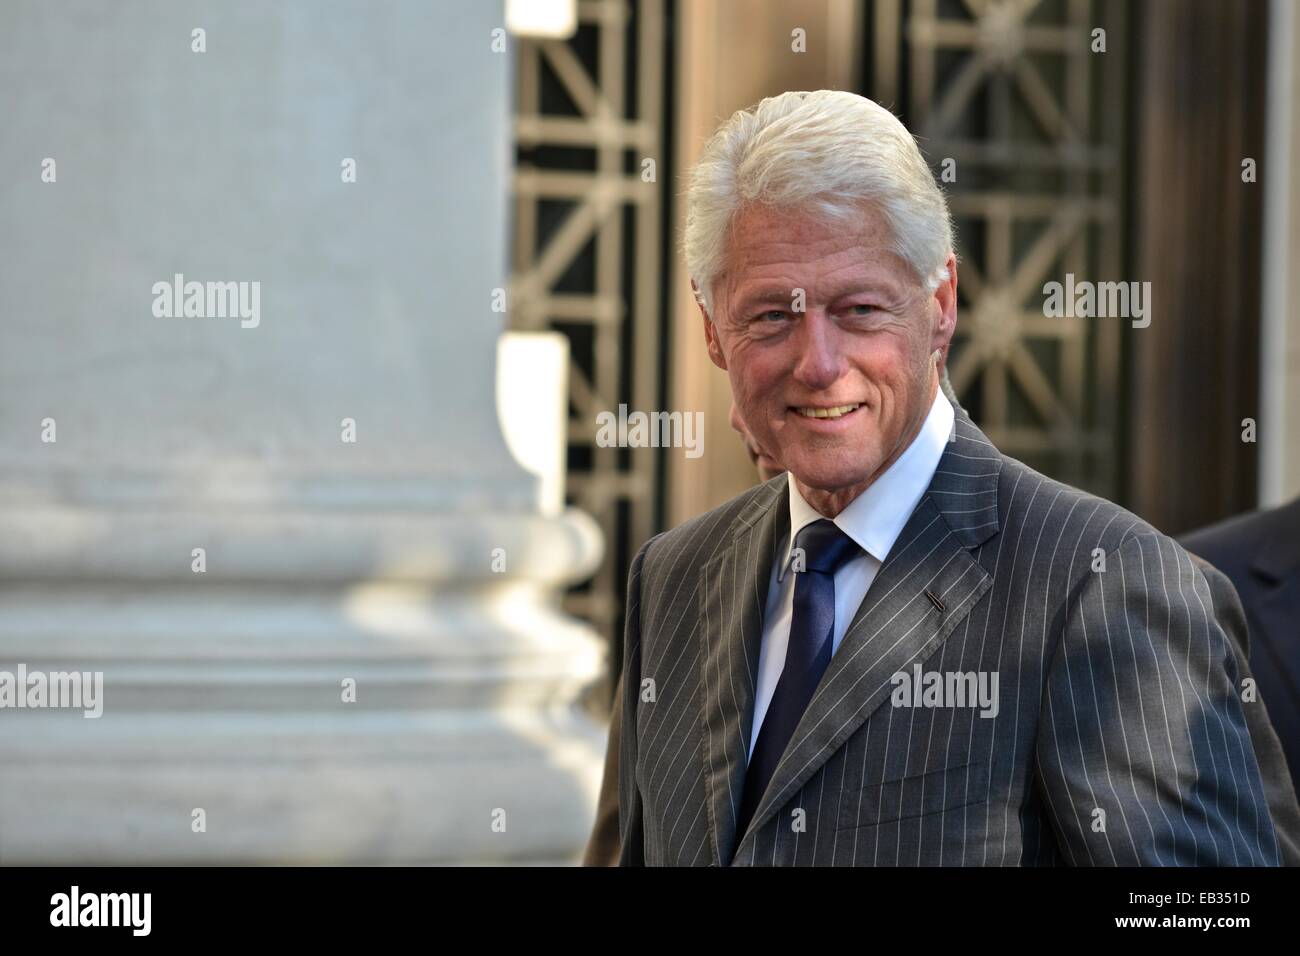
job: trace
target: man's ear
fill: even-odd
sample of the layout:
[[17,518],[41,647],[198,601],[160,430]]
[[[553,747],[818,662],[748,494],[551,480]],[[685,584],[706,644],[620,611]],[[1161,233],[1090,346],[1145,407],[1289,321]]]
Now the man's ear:
[[717,329],[700,296],[696,282],[692,278],[691,283],[703,320],[707,351],[711,360],[716,366],[725,371],[727,367],[725,355],[722,350],[718,338]]
[[710,358],[716,366],[724,371],[728,368],[725,355],[722,350],[718,338],[717,330],[711,319],[702,309],[707,350]]
[[938,306],[938,320],[934,325],[930,347],[931,351],[939,350],[946,356],[950,342],[954,333],[957,314],[957,265],[955,253],[950,252],[945,264],[948,275],[947,279],[940,282],[933,295]]

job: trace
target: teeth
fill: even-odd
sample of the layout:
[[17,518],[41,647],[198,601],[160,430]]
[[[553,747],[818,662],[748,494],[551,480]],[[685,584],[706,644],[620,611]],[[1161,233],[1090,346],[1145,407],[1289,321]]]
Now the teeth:
[[838,418],[858,408],[860,404],[854,404],[850,405],[845,405],[828,408],[822,408],[800,407],[796,409],[798,413],[806,417],[815,418]]

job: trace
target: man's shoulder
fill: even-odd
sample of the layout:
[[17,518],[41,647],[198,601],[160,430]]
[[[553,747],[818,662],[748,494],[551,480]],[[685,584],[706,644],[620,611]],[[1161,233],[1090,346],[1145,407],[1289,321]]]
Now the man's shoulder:
[[[1236,596],[1230,576],[1142,518],[1110,500],[1043,475],[1023,463],[1004,455],[999,510],[1003,518],[1002,533],[1009,535],[1010,547],[1033,547],[1035,556],[1026,567],[1016,560],[1009,563],[1013,578],[1022,573],[1034,575],[1033,566],[1045,555],[1050,555],[1050,576],[1064,575],[1069,584],[1059,592],[1066,600],[1077,600],[1076,586],[1106,589],[1106,599],[1115,601],[1123,591],[1133,597],[1144,594],[1162,601],[1207,599],[1213,614],[1227,613]],[[1109,567],[1124,570],[1118,580],[1099,573]],[[1229,635],[1244,649],[1244,638],[1229,630]],[[1023,582],[1013,579],[1006,587],[1019,587]]]
[[1150,523],[1111,500],[1044,475],[1022,462],[1004,454],[998,489],[999,500],[998,507],[1002,533],[1035,531],[1043,533],[1079,529],[1088,537],[1089,550],[1100,548],[1104,554],[1114,551],[1136,538],[1170,540]]
[[1055,551],[1055,544],[1074,534],[1080,546],[1086,541],[1089,556],[1099,547],[1107,554],[1133,539],[1166,538],[1146,521],[1109,499],[1050,477],[1002,451],[959,408],[955,438],[941,459],[930,489],[933,500],[969,548],[1000,537],[999,548],[1010,538],[1014,547],[1027,544],[1037,552],[1037,545],[1045,543]]
[[782,498],[787,486],[787,477],[783,474],[751,488],[722,504],[654,537],[644,546],[643,573],[656,575],[688,568],[697,568],[712,561],[733,538],[739,528],[751,524]]

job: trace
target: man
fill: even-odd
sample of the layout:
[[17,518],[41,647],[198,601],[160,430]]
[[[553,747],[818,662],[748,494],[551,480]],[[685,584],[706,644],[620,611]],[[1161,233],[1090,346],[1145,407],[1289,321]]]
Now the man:
[[[1299,762],[1294,755],[1300,740],[1300,692],[1291,674],[1300,674],[1300,646],[1279,627],[1286,615],[1288,588],[1294,591],[1300,577],[1300,502],[1300,498],[1283,508],[1231,520],[1184,539],[1196,564],[1203,571],[1213,594],[1213,616],[1231,640],[1234,657],[1242,675],[1258,676],[1261,694],[1277,702],[1272,720],[1261,696],[1243,707],[1284,865],[1300,867],[1300,813],[1293,778]],[[584,866],[617,866],[619,857],[618,804],[618,764],[620,713],[616,709],[611,718],[604,770],[593,828],[581,860]],[[784,470],[757,444],[741,419],[733,401],[729,423],[738,432],[761,481],[768,481]],[[1231,581],[1195,553],[1199,550],[1216,555],[1239,581],[1247,606],[1244,612]],[[939,382],[942,391],[955,408],[960,405],[944,371]],[[1258,640],[1251,649],[1246,620],[1249,615],[1252,629],[1270,644],[1262,651]],[[1264,580],[1262,590],[1242,572],[1249,566]],[[1262,545],[1245,531],[1269,527]],[[616,682],[612,700],[621,701],[621,675]],[[1300,616],[1300,606],[1292,606],[1288,621]],[[1282,729],[1283,743],[1273,725]],[[1249,563],[1243,556],[1256,556]]]
[[[1300,542],[1300,504],[1300,499],[1274,511],[1234,519],[1185,538],[1187,546],[1220,559],[1247,601],[1244,613],[1229,580],[1193,552],[1194,563],[1204,572],[1212,591],[1214,617],[1232,641],[1233,654],[1243,675],[1257,676],[1262,696],[1243,707],[1285,866],[1300,866],[1300,812],[1288,760],[1293,768],[1300,765],[1294,754],[1300,739],[1300,695],[1290,674],[1300,674],[1296,661],[1300,648],[1279,625],[1300,615],[1300,606],[1286,617],[1288,589],[1300,583],[1300,556],[1293,542]],[[616,866],[619,858],[618,807],[618,764],[620,713],[616,710],[610,722],[605,766],[593,828],[582,859],[583,866]],[[784,470],[756,442],[743,423],[733,401],[729,421],[740,436],[761,481],[767,481]],[[960,406],[944,372],[940,387],[954,407]],[[1251,628],[1268,646],[1262,650],[1258,640],[1251,650],[1245,618],[1251,618]],[[616,682],[612,700],[621,701],[621,676]],[[1262,698],[1275,700],[1273,721]],[[1268,529],[1262,542],[1247,532]],[[1261,578],[1259,585],[1244,572],[1249,571]],[[1283,743],[1273,728],[1281,727]]]
[[1300,497],[1281,507],[1238,516],[1184,536],[1181,543],[1189,550],[1209,560],[1230,578],[1242,600],[1251,635],[1250,664],[1258,683],[1259,696],[1268,703],[1275,728],[1282,741],[1294,785],[1300,788]]
[[938,368],[955,326],[957,269],[946,204],[909,133],[888,111],[852,93],[786,93],[736,115],[711,139],[691,181],[685,245],[711,359],[728,374],[741,419],[787,473],[647,543],[633,561],[629,579],[618,763],[622,865],[885,864],[1277,864],[1280,853],[1238,691],[1239,669],[1204,573],[1174,542],[1118,507],[1047,479],[1001,453],[938,390]]

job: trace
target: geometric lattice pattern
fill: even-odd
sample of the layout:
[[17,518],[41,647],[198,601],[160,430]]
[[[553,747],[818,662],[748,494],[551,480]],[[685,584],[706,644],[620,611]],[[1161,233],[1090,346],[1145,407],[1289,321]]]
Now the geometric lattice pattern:
[[[956,227],[960,310],[948,371],[959,398],[998,447],[1060,479],[1106,495],[1116,495],[1121,342],[1130,325],[1121,318],[1046,318],[1042,313],[1044,283],[1073,274],[1078,280],[1111,281],[1137,277],[1121,275],[1123,168],[1125,12],[1120,4],[1077,0],[879,0],[874,6],[873,98],[893,107],[913,130],[948,195]],[[1096,28],[1105,30],[1106,53],[1093,52]]]
[[654,534],[657,517],[657,450],[598,447],[596,417],[600,411],[616,411],[620,403],[648,412],[659,408],[663,355],[661,308],[663,227],[661,182],[672,171],[664,148],[665,18],[662,0],[587,0],[578,5],[579,32],[568,40],[518,39],[512,275],[508,295],[511,328],[559,330],[567,336],[571,347],[568,498],[598,521],[604,532],[607,554],[592,583],[567,597],[567,607],[612,638],[621,618],[629,550]]

